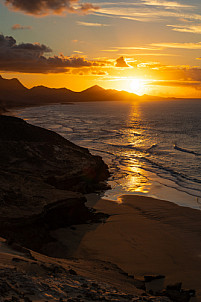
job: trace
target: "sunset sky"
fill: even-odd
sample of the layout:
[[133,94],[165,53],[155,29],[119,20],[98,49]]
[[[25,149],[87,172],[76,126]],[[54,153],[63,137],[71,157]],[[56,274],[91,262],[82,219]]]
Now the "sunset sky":
[[80,91],[96,84],[106,88],[112,88],[136,93],[140,95],[147,94],[166,96],[201,97],[201,0],[162,1],[158,0],[108,1],[98,1],[90,2],[75,0],[0,0],[0,74],[6,78],[17,77],[27,87],[38,85],[44,85],[50,87],[65,87],[76,91]]

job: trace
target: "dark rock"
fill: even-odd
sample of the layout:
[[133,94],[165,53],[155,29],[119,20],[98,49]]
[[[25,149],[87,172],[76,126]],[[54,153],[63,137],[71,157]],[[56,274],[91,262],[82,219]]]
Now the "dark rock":
[[131,279],[135,279],[134,275],[129,275],[127,276]]
[[147,282],[151,282],[155,280],[163,279],[166,277],[163,275],[146,275],[148,276],[144,276],[144,281]]
[[91,286],[95,288],[99,288],[99,285],[96,283],[92,282]]
[[182,283],[181,282],[171,285],[167,285],[166,290],[170,290],[181,291],[182,285]]
[[134,278],[134,283],[135,287],[139,289],[146,290],[145,283],[143,280],[135,279]]
[[72,226],[69,228],[72,230],[76,230],[76,227]]
[[15,302],[19,302],[20,301],[19,298],[18,298],[14,296],[12,296],[11,301]]
[[28,297],[24,297],[24,302],[32,302],[32,300]]
[[19,252],[25,254],[25,256],[32,260],[36,260],[32,255],[30,250],[14,242],[13,242],[11,238],[7,238],[9,239],[6,242],[6,244],[12,247],[13,250],[14,248],[14,250]]
[[29,261],[19,258],[15,257],[17,258],[12,258],[12,261],[15,262],[27,262]]
[[165,296],[169,297],[172,301],[177,302],[189,302],[192,296],[190,291],[189,293],[188,289],[187,291],[183,291],[183,290],[179,292],[180,291],[174,290],[166,290],[164,293]]
[[195,290],[189,289],[191,290],[183,290],[182,287],[182,282],[171,285],[168,285],[165,290],[161,293],[159,293],[159,295],[163,295],[169,297],[172,301],[177,302],[186,302],[190,301],[191,297],[195,297],[196,293]]
[[49,234],[49,230],[74,224],[84,223],[85,221],[93,219],[95,214],[90,212],[85,205],[86,199],[81,193],[91,192],[102,187],[102,183],[109,175],[108,169],[100,157],[91,155],[87,149],[79,147],[68,141],[61,136],[51,131],[39,127],[33,126],[18,118],[5,116],[0,116],[0,228],[0,235],[8,239],[14,243],[21,243],[25,246],[34,250],[40,251],[41,245],[52,240]]
[[11,288],[9,284],[5,281],[1,281],[0,284],[0,296],[3,297],[9,292]]
[[72,269],[71,268],[68,272],[72,275],[77,275],[76,271],[75,271]]

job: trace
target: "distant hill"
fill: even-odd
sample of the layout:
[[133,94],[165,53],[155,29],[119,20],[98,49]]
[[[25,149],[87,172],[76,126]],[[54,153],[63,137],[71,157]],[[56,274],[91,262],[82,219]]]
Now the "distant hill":
[[67,102],[74,96],[75,92],[65,88],[60,88],[58,89],[54,88],[50,88],[43,86],[37,86],[32,88],[28,90],[29,99],[30,101],[40,103],[41,99],[43,103],[44,102],[53,103]]
[[[135,94],[124,91],[119,91],[112,89],[104,89],[97,85],[91,87],[83,91],[79,92],[75,92],[71,90],[64,88],[50,88],[43,86],[37,86],[29,89],[22,85],[20,81],[16,78],[12,79],[5,79],[0,75],[0,111],[11,108],[26,106],[34,106],[50,104],[75,102],[98,101],[105,101],[134,100],[140,100],[145,98],[149,98],[149,96],[143,96],[141,97]],[[157,99],[162,99],[157,97],[151,97]]]

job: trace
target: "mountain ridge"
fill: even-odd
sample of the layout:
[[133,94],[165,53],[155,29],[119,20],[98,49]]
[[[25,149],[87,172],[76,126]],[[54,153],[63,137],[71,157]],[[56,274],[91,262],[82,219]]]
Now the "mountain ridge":
[[73,91],[64,87],[62,88],[51,88],[41,85],[30,88],[26,88],[17,78],[9,79],[5,79],[0,74],[0,112],[7,110],[5,109],[24,107],[45,105],[52,104],[59,104],[57,103],[67,104],[71,102],[76,102],[109,101],[137,101],[147,99],[152,99],[157,100],[165,99],[161,97],[145,96],[139,96],[133,93],[130,93],[126,91],[120,91],[113,89],[105,89],[100,86],[95,85],[86,89],[82,91],[78,92]]

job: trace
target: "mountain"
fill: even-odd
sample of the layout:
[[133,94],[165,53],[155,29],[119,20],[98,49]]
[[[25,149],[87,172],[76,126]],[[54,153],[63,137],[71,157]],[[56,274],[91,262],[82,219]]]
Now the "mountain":
[[20,90],[18,91],[26,90],[26,89],[21,83],[18,79],[15,78],[11,79],[4,79],[0,74],[0,90],[6,91],[13,90]]
[[75,93],[72,91],[65,88],[56,89],[54,88],[49,88],[44,86],[40,86],[34,87],[30,89],[24,87],[18,79],[5,79],[0,75],[0,108],[9,108],[25,106],[43,105],[51,103],[69,102],[69,101]]
[[91,87],[86,89],[87,90],[84,90],[80,93],[87,94],[85,93],[89,94],[87,93],[91,94],[96,93],[100,93],[104,91],[105,91],[105,89],[97,85],[95,85]]
[[[104,89],[97,85],[91,87],[87,89],[80,92],[75,92],[71,90],[64,88],[50,88],[43,86],[37,86],[29,89],[22,85],[20,81],[16,78],[12,79],[5,79],[0,75],[0,111],[1,113],[7,109],[11,108],[44,105],[51,104],[75,102],[98,101],[116,101],[129,100],[133,101],[145,99],[149,99],[149,96],[143,96],[141,97],[135,94],[124,91],[119,91],[112,89]],[[151,97],[155,100],[162,98],[155,97]]]
[[43,86],[38,86],[31,88],[28,93],[29,95],[29,100],[35,102],[40,102],[40,101],[49,103],[51,102],[55,103],[59,102],[68,102],[69,100],[69,98],[71,98],[74,96],[75,92],[65,88],[57,88],[59,89],[54,88],[50,88]]

